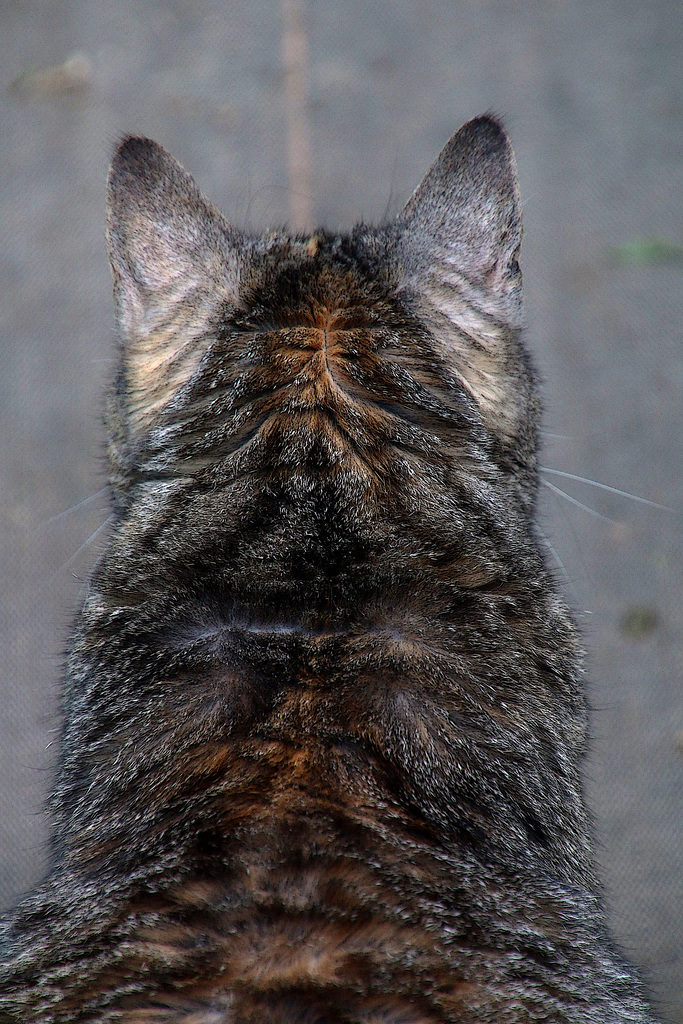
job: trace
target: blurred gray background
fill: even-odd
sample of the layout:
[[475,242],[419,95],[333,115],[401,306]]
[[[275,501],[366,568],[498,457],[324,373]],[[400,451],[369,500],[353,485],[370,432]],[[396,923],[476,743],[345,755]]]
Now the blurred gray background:
[[[525,214],[524,268],[529,342],[545,381],[545,467],[541,520],[551,563],[585,634],[593,715],[587,786],[595,813],[612,927],[628,955],[644,967],[665,1019],[683,1023],[683,604],[682,598],[683,418],[683,6],[679,0],[519,0],[375,0],[279,0],[140,2],[133,0],[1,0],[0,10],[0,640],[0,902],[7,907],[46,870],[44,802],[53,758],[61,655],[88,572],[106,536],[100,409],[115,350],[110,278],[104,247],[104,186],[111,148],[126,131],[152,136],[170,149],[229,218],[244,228],[284,222],[342,227],[396,213],[453,131],[466,119],[490,109],[504,116],[517,154]],[[670,507],[668,512],[549,471],[576,474]]]

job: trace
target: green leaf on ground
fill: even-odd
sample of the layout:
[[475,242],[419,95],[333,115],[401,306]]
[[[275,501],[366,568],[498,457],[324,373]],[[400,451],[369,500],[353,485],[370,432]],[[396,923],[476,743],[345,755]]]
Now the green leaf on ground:
[[649,238],[636,238],[610,249],[608,254],[612,262],[619,265],[646,265],[665,262],[683,262],[683,245],[671,242],[662,238],[653,237]]

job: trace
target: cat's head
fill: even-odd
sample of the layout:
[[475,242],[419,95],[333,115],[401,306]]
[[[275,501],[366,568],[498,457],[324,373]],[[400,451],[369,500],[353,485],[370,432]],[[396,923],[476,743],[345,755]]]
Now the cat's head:
[[530,512],[535,490],[537,403],[531,370],[521,343],[520,203],[514,155],[504,130],[495,118],[486,115],[465,124],[449,141],[396,220],[377,229],[361,225],[346,237],[322,231],[303,238],[276,231],[259,237],[236,231],[204,198],[191,177],[158,144],[143,138],[125,138],[114,156],[108,184],[108,240],[121,342],[120,368],[109,411],[111,477],[123,505],[135,482],[169,477],[200,478],[210,487],[265,471],[280,477],[327,471],[355,476],[359,485],[421,471],[421,462],[447,484],[459,473],[486,478],[500,474]]

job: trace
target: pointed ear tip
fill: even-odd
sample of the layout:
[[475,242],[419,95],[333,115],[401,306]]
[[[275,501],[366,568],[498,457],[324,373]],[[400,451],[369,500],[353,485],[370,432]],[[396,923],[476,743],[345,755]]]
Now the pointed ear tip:
[[489,146],[498,148],[502,150],[512,150],[510,141],[502,119],[492,112],[488,112],[472,119],[465,124],[457,134],[463,133],[475,137],[483,142],[485,141]]
[[157,143],[146,137],[129,135],[123,138],[114,151],[108,175],[108,186],[109,192],[125,177],[129,179],[138,177],[144,172],[148,173],[151,166],[165,156],[165,150]]
[[469,124],[485,126],[497,133],[505,135],[506,133],[503,118],[490,109],[484,113],[475,117],[470,120]]
[[121,160],[138,159],[144,156],[148,156],[153,153],[157,154],[164,151],[158,143],[151,139],[143,136],[129,135],[125,135],[120,141],[115,150],[112,162],[116,162]]

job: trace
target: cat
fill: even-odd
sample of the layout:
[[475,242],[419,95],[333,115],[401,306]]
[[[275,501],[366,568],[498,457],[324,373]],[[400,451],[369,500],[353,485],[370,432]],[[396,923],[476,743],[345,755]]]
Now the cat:
[[190,176],[156,142],[129,136],[114,155],[108,183],[107,232],[120,338],[119,367],[106,412],[114,525],[74,630],[65,673],[61,753],[51,800],[53,868],[47,881],[21,903],[5,925],[0,1021],[309,1024],[468,1022],[652,1022],[636,973],[621,960],[607,935],[581,778],[587,723],[579,640],[544,560],[535,525],[539,405],[536,378],[522,338],[521,212],[514,154],[502,124],[487,114],[468,122],[452,137],[397,219],[377,229],[361,224],[349,234],[238,233],[204,198]]

